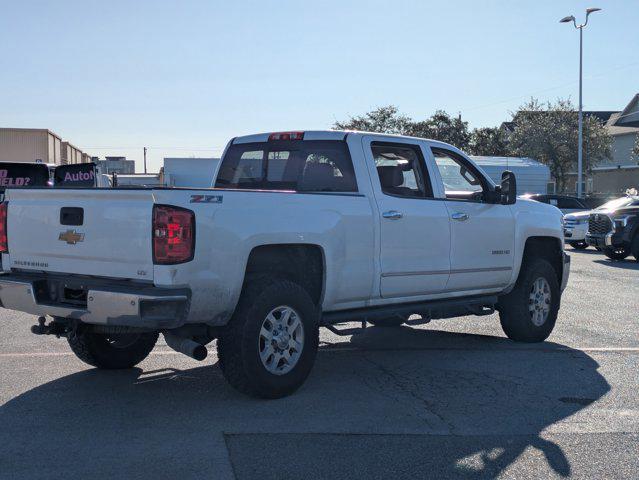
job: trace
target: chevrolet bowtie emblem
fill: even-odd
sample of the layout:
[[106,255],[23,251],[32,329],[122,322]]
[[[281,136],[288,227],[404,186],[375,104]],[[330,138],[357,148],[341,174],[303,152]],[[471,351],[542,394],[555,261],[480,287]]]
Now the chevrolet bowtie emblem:
[[74,230],[68,230],[65,232],[61,232],[58,239],[61,241],[65,241],[67,244],[74,245],[79,242],[84,242],[84,233],[79,233]]

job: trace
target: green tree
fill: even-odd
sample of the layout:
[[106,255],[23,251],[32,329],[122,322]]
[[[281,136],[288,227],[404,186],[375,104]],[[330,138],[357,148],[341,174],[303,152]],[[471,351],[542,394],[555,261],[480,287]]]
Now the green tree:
[[462,149],[467,149],[469,145],[471,136],[468,127],[468,122],[463,121],[460,117],[452,117],[446,112],[438,109],[433,116],[423,121],[417,122],[411,122],[406,134],[413,136],[437,140],[448,143]]
[[365,131],[383,133],[407,135],[444,141],[463,149],[469,145],[470,135],[468,128],[468,123],[445,112],[440,110],[436,111],[434,115],[425,120],[416,122],[406,115],[399,114],[396,106],[391,105],[378,108],[361,116],[352,117],[347,121],[338,121],[332,126],[336,129]]
[[637,134],[634,145],[632,150],[632,154],[638,162],[639,160],[639,134]]
[[352,117],[346,122],[335,122],[334,128],[340,130],[352,130],[394,134],[406,134],[408,128],[412,121],[409,117],[398,113],[398,107],[389,104],[388,106],[380,107],[372,111],[360,116]]
[[[570,100],[559,100],[555,103],[542,103],[532,98],[528,103],[524,104],[513,116],[514,131],[508,137],[508,150],[512,155],[530,157],[547,165],[556,182],[559,192],[565,189],[568,173],[576,171],[578,146],[578,114]],[[584,148],[583,165],[586,171],[604,159],[611,157],[611,138],[604,126],[596,117],[585,116],[583,127],[583,144]]]
[[498,127],[485,127],[474,129],[471,133],[469,150],[471,154],[475,155],[490,156],[506,156],[508,153],[506,137],[504,131]]

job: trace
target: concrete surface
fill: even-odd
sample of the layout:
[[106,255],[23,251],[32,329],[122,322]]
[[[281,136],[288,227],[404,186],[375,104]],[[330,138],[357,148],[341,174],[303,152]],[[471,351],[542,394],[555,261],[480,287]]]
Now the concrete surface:
[[294,396],[274,401],[257,401],[236,393],[223,381],[212,344],[210,358],[200,364],[159,345],[148,359],[131,371],[106,372],[89,368],[71,354],[64,340],[32,336],[28,329],[36,317],[3,310],[0,325],[0,479],[105,478],[147,479],[236,478],[240,479],[337,478],[639,478],[639,263],[608,261],[603,255],[590,251],[571,251],[573,268],[556,328],[547,343],[520,346],[505,339],[496,316],[436,321],[422,327],[373,328],[353,337],[338,337],[324,330],[316,366],[306,384]]

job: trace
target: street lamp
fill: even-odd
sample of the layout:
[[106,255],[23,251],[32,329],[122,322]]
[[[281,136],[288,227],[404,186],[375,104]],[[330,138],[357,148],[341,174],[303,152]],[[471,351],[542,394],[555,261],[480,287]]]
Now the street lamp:
[[578,25],[574,16],[567,16],[561,19],[559,23],[567,23],[572,22],[575,28],[579,30],[580,39],[579,60],[579,102],[578,137],[578,170],[577,195],[580,199],[582,196],[582,155],[583,143],[582,139],[583,135],[583,122],[582,99],[582,73],[583,29],[588,23],[588,18],[590,14],[602,10],[599,8],[588,8],[586,11],[586,18],[583,24]]

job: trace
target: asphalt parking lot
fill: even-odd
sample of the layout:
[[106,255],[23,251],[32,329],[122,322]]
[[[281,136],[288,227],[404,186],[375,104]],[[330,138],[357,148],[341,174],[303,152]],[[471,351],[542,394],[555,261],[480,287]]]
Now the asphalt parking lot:
[[102,372],[87,367],[71,354],[65,341],[28,333],[36,317],[3,310],[0,325],[0,479],[106,478],[259,479],[312,478],[639,478],[639,264],[632,261],[612,262],[593,250],[580,252],[568,249],[572,257],[571,276],[554,333],[545,344],[517,345],[505,339],[496,316],[437,321],[421,327],[373,328],[353,337],[338,337],[324,330],[316,366],[307,383],[294,396],[274,401],[259,401],[239,395],[223,381],[214,351],[204,363],[193,361],[160,344],[140,367],[129,371]]

